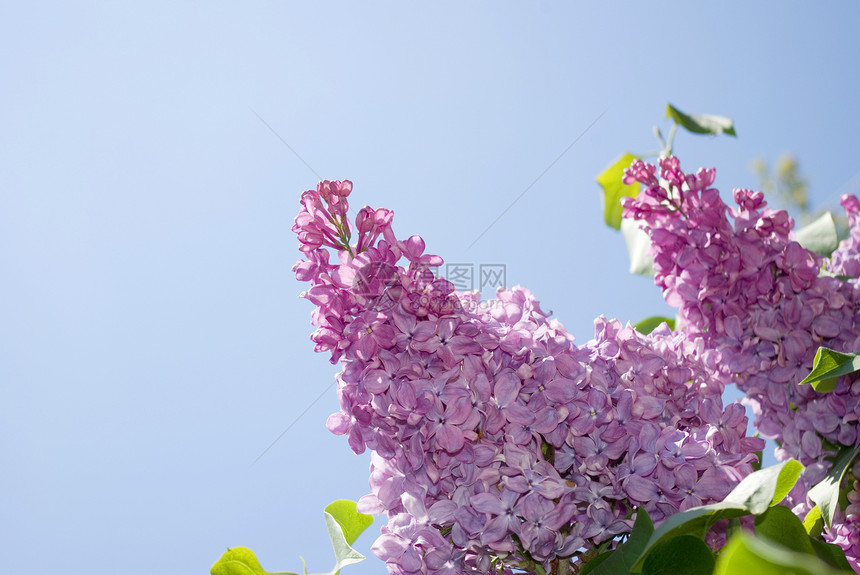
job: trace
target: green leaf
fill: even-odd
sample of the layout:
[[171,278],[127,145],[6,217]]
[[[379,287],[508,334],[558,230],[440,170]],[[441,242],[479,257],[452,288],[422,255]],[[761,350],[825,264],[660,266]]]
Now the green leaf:
[[763,536],[790,549],[800,552],[811,554],[815,554],[810,538],[799,518],[788,508],[780,505],[773,506],[764,514],[755,518],[755,530],[757,536]]
[[702,539],[714,523],[722,519],[729,519],[750,514],[748,510],[742,505],[735,502],[723,502],[693,508],[670,516],[655,530],[642,553],[634,564],[631,571],[638,572],[642,570],[648,555],[656,546],[669,539],[683,535],[692,535]]
[[716,521],[752,514],[763,514],[768,508],[782,501],[797,481],[803,466],[795,460],[791,459],[786,462],[757,471],[747,476],[720,502],[693,508],[670,516],[655,530],[642,554],[634,565],[633,571],[642,569],[648,553],[660,543],[671,538],[687,534],[703,538]]
[[817,556],[823,561],[837,569],[851,573],[853,569],[847,560],[844,551],[838,545],[824,542],[813,538],[809,538],[815,551]]
[[[758,471],[762,469],[763,455],[763,450],[760,450],[755,453],[757,457],[756,461],[752,462],[753,471]],[[758,437],[758,432],[756,432],[754,436]]]
[[649,334],[663,323],[666,322],[670,330],[674,330],[675,326],[675,320],[671,318],[660,316],[651,316],[636,323],[633,327],[639,332],[645,335]]
[[860,355],[853,353],[845,354],[822,346],[818,349],[814,358],[813,367],[809,375],[797,385],[811,384],[815,390],[824,393],[835,390],[838,379],[841,376],[860,371]]
[[751,514],[758,515],[764,513],[769,508],[781,502],[795,485],[803,469],[802,465],[794,459],[789,459],[783,463],[765,468],[748,475],[725,497],[724,502],[735,502],[748,509]]
[[[587,575],[594,572],[597,567],[610,558],[615,554],[615,549],[601,554],[591,559],[586,563],[584,564],[579,572],[579,575]],[[626,575],[626,571],[624,575]]]
[[624,170],[629,167],[636,156],[626,153],[618,159],[609,167],[596,177],[597,181],[603,190],[604,206],[604,219],[606,224],[616,230],[620,229],[623,209],[620,202],[622,197],[637,197],[641,185],[637,182],[630,185],[623,184],[622,179]]
[[835,570],[815,556],[792,551],[778,544],[771,542],[764,538],[757,538],[741,531],[734,535],[723,549],[717,559],[714,575],[733,575],[744,574],[767,575],[835,575],[841,572]]
[[630,273],[651,277],[654,276],[653,263],[653,257],[650,253],[651,241],[650,237],[640,226],[640,222],[625,219],[620,223],[620,228],[625,241],[630,259]]
[[646,510],[640,507],[636,512],[636,517],[633,528],[627,541],[620,545],[605,558],[597,562],[596,566],[590,568],[591,562],[586,565],[581,572],[581,575],[589,574],[594,575],[628,575],[639,557],[645,549],[654,530],[652,521]]
[[[366,528],[373,523],[373,517],[357,512],[356,503],[348,500],[338,500],[328,505],[324,511],[327,529],[335,552],[336,566],[327,575],[335,575],[342,567],[362,561],[366,558],[350,546]],[[262,568],[253,551],[244,547],[229,548],[211,568],[210,575],[297,575],[289,572],[268,573]],[[303,570],[307,574],[307,567]]]
[[216,563],[211,567],[210,574],[213,575],[295,575],[297,574],[285,572],[271,573],[264,570],[261,566],[254,552],[245,547],[235,547],[228,549]]
[[800,229],[796,230],[796,241],[809,250],[819,255],[826,257],[830,257],[833,252],[838,246],[839,241],[835,222],[831,213],[827,212],[814,221]]
[[812,537],[817,537],[821,535],[824,526],[823,521],[819,507],[816,505],[809,511],[803,521],[804,530]]
[[810,489],[808,496],[816,504],[825,523],[829,527],[839,504],[840,488],[844,475],[860,452],[860,446],[854,447],[843,446],[838,453],[832,467],[826,477],[820,482]]
[[335,553],[336,563],[330,572],[321,575],[336,575],[343,567],[363,561],[366,557],[351,547],[347,540],[342,527],[335,517],[327,511],[324,514],[329,535]]
[[367,529],[372,524],[374,520],[373,516],[364,514],[357,512],[357,506],[356,502],[348,500],[337,500],[327,506],[324,511],[332,516],[342,529],[345,539],[348,545],[352,545],[361,533]]
[[670,104],[667,104],[667,108],[666,117],[672,119],[679,125],[691,133],[700,134],[718,135],[724,133],[731,136],[736,137],[736,133],[733,126],[733,121],[729,118],[721,116],[702,114],[704,115],[689,115],[682,112]]
[[683,535],[663,542],[652,550],[645,561],[642,571],[643,575],[711,575],[715,563],[713,554],[703,540],[691,535]]

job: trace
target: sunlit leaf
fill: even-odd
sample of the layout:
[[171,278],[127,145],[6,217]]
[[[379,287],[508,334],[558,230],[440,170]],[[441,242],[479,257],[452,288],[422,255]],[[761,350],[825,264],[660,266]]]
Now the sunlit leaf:
[[860,355],[853,353],[843,353],[824,347],[819,347],[815,355],[812,370],[808,376],[801,381],[798,385],[810,384],[817,391],[824,393],[834,390],[840,377],[860,370]]
[[211,567],[210,574],[213,575],[297,575],[293,573],[281,572],[274,573],[265,571],[261,566],[254,552],[245,547],[235,547],[228,549],[216,563]]
[[779,544],[771,542],[765,538],[755,537],[742,531],[733,536],[722,550],[717,559],[714,575],[736,575],[743,574],[766,575],[835,575],[841,572],[832,568],[816,556],[792,551]]
[[666,118],[671,118],[679,125],[691,133],[700,134],[718,135],[724,133],[728,135],[736,137],[736,133],[733,125],[733,121],[729,118],[721,116],[704,114],[700,115],[689,115],[682,112],[670,104],[667,104]]
[[653,264],[654,262],[653,257],[650,253],[651,241],[650,237],[640,226],[640,222],[627,219],[622,220],[620,228],[625,241],[630,259],[630,273],[652,277],[654,274]]
[[634,566],[634,571],[643,568],[645,557],[660,543],[674,537],[688,534],[703,538],[713,524],[722,519],[729,519],[751,514],[758,515],[782,501],[797,481],[804,466],[791,458],[786,462],[757,471],[747,476],[720,502],[692,508],[670,516],[655,530],[642,554]]
[[348,500],[337,500],[327,506],[324,511],[332,516],[342,529],[347,544],[352,545],[361,533],[367,529],[372,524],[374,520],[373,516],[364,514],[358,512],[356,502]]
[[796,241],[809,250],[817,254],[828,258],[838,246],[839,241],[835,222],[831,213],[826,212],[814,221],[795,232]]
[[809,535],[813,537],[817,537],[822,533],[824,525],[819,507],[816,505],[808,512],[803,521],[804,528]]
[[722,519],[729,519],[750,514],[748,510],[740,503],[723,501],[716,503],[697,507],[669,516],[652,535],[647,545],[631,570],[635,572],[641,570],[648,555],[655,547],[664,541],[683,535],[692,535],[698,538],[703,538],[713,524]]
[[794,459],[790,459],[785,462],[762,469],[747,476],[728,494],[724,500],[738,503],[744,506],[751,514],[758,515],[764,513],[768,508],[781,502],[795,485],[803,469],[802,465]]
[[347,541],[344,531],[337,519],[327,511],[324,513],[329,536],[335,553],[336,563],[330,572],[320,575],[335,575],[345,566],[357,563],[364,560],[365,556],[353,549]]
[[623,209],[620,202],[622,197],[637,197],[641,185],[637,182],[630,185],[623,184],[622,179],[624,170],[629,167],[636,156],[627,152],[597,177],[597,181],[603,190],[604,206],[604,219],[606,224],[616,230],[620,229]]
[[[334,549],[336,561],[335,567],[328,573],[322,575],[335,575],[342,567],[362,561],[365,557],[350,546],[357,538],[373,521],[373,517],[357,512],[355,502],[347,500],[338,500],[328,505],[324,512],[327,530]],[[254,552],[245,547],[235,547],[228,550],[211,568],[210,575],[297,575],[286,572],[271,573],[263,570]],[[307,567],[303,570],[307,574]]]

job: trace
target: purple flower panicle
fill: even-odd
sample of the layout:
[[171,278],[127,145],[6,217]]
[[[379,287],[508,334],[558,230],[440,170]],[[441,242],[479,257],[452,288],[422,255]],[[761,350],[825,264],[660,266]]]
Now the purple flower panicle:
[[[841,201],[850,218],[850,237],[842,242],[829,260],[801,247],[793,233],[793,220],[783,211],[769,210],[761,192],[739,189],[733,191],[734,207],[726,206],[713,186],[714,170],[700,170],[695,174],[684,174],[676,157],[660,159],[659,167],[636,160],[626,172],[625,182],[639,181],[644,187],[638,198],[624,200],[624,216],[638,220],[651,237],[656,283],[663,291],[666,301],[679,309],[679,327],[691,341],[715,353],[719,380],[736,382],[756,414],[755,426],[762,436],[778,440],[777,459],[797,458],[806,468],[800,486],[791,493],[795,511],[802,517],[811,507],[805,491],[825,476],[836,448],[857,445],[860,414],[860,381],[844,376],[833,393],[818,393],[809,385],[796,385],[809,373],[819,345],[849,353],[860,349],[860,322],[858,316],[860,259],[860,199],[846,194]],[[856,565],[859,557],[860,533],[855,514],[844,524],[830,531]]]
[[[392,212],[364,207],[353,222],[346,219],[350,182],[324,182],[302,195],[302,209],[294,225],[304,257],[294,268],[297,278],[311,285],[302,295],[316,306],[311,319],[317,330],[311,337],[317,351],[328,351],[343,369],[337,376],[341,411],[328,418],[328,429],[346,437],[355,453],[371,449],[370,493],[358,502],[363,512],[388,515],[389,521],[373,548],[392,574],[485,573],[493,570],[534,572],[556,560],[574,561],[582,551],[630,530],[630,512],[641,505],[656,522],[675,512],[722,498],[751,469],[764,440],[746,436],[746,419],[741,405],[723,406],[721,395],[728,377],[720,368],[721,354],[685,332],[671,332],[665,326],[646,336],[615,320],[596,319],[594,339],[579,347],[560,323],[550,318],[526,288],[501,289],[490,306],[476,306],[476,294],[461,294],[431,271],[443,261],[426,253],[420,236],[398,240],[392,229]],[[801,277],[806,277],[802,262],[791,261]]]

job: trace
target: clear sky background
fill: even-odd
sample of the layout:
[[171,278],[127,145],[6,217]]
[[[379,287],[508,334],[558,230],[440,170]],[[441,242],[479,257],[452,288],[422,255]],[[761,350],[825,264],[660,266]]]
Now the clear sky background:
[[[662,125],[667,100],[688,112],[733,116],[739,138],[705,138],[679,133],[675,147],[686,169],[715,165],[720,189],[757,186],[749,161],[790,152],[799,157],[816,205],[837,205],[839,193],[860,191],[860,80],[860,7],[853,3],[747,2],[387,2],[71,2],[3,2],[0,11],[0,544],[2,573],[127,574],[203,574],[228,546],[251,546],[267,570],[301,570],[300,554],[317,573],[334,564],[321,511],[329,501],[366,494],[368,457],[352,455],[345,440],[327,433],[323,423],[338,406],[332,383],[337,368],[311,349],[310,303],[296,297],[303,288],[289,270],[299,256],[291,229],[300,193],[322,178],[354,180],[353,204],[392,207],[398,235],[420,234],[446,261],[506,264],[508,283],[527,285],[582,343],[591,338],[593,318],[601,314],[633,321],[668,310],[648,279],[629,276],[622,237],[603,226],[601,199],[594,177],[624,151],[643,153],[656,148],[651,126]],[[373,558],[347,570],[355,575],[383,572],[384,564]],[[379,531],[380,520],[357,543],[366,554]],[[524,190],[575,140],[575,144],[523,195]],[[255,459],[291,424],[288,432],[254,465]],[[259,114],[304,161],[270,131]]]

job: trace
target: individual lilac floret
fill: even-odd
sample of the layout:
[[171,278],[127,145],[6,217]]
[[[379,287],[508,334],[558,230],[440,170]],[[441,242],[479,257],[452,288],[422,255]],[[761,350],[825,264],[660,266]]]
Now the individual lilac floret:
[[295,264],[296,277],[312,285],[303,295],[317,306],[312,320],[319,328],[312,337],[318,351],[329,351],[343,369],[337,377],[341,410],[327,420],[330,431],[346,436],[353,451],[372,450],[370,493],[359,501],[360,511],[387,514],[390,521],[373,548],[395,574],[537,572],[555,560],[573,562],[586,550],[630,530],[630,511],[643,506],[655,521],[688,507],[721,499],[751,468],[763,440],[746,437],[746,419],[740,406],[723,407],[717,354],[664,327],[647,336],[615,321],[597,318],[594,339],[579,348],[561,324],[549,317],[525,288],[501,289],[493,306],[475,306],[477,296],[458,294],[450,283],[434,277],[431,270],[442,258],[424,253],[425,243],[416,235],[402,242],[392,233],[390,212],[362,208],[355,224],[334,222],[326,233],[334,238],[341,229],[360,230],[358,242],[337,246],[337,264],[330,264],[320,245],[320,220],[307,214],[324,213],[317,203],[319,192],[307,192],[296,226],[307,259]]

